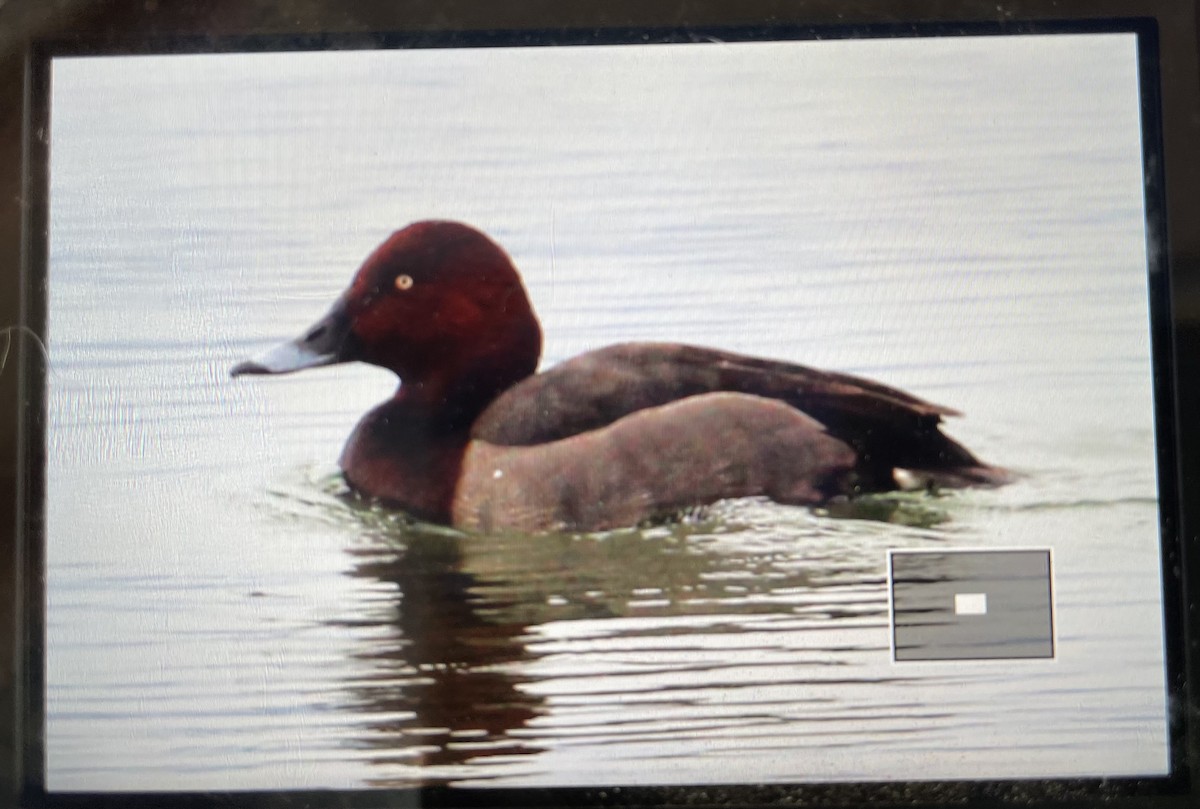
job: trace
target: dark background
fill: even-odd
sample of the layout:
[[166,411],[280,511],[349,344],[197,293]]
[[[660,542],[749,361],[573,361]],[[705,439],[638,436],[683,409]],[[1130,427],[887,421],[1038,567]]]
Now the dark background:
[[[298,34],[313,32],[361,33],[431,29],[580,28],[767,24],[793,22],[838,24],[889,21],[889,8],[903,21],[1044,19],[1152,14],[1160,20],[1169,237],[1177,324],[1177,395],[1180,413],[1182,492],[1185,500],[1200,500],[1200,431],[1193,422],[1200,402],[1200,89],[1197,55],[1200,33],[1193,0],[1030,0],[1021,3],[992,0],[858,0],[668,0],[282,0],[0,0],[0,329],[21,322],[22,221],[25,214],[22,168],[26,55],[29,43],[41,39],[101,38],[151,35]],[[0,366],[0,648],[0,803],[2,807],[16,802],[15,762],[19,755],[20,662],[24,654],[21,632],[22,575],[16,508],[19,375],[16,362],[18,342],[15,338],[6,367]],[[1182,531],[1186,549],[1197,541],[1199,503],[1188,503]],[[1197,606],[1188,598],[1188,625],[1200,628]],[[1194,638],[1188,650],[1194,666],[1197,660]],[[1191,761],[1200,761],[1194,739]],[[6,340],[0,336],[0,356]]]

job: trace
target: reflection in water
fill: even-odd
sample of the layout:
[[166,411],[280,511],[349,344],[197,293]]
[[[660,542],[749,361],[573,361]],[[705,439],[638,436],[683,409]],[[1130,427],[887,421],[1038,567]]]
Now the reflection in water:
[[[380,771],[373,785],[485,782],[523,758],[532,763],[550,747],[569,747],[582,738],[620,742],[617,749],[662,744],[666,728],[675,727],[679,740],[713,744],[739,726],[747,741],[778,747],[801,710],[821,722],[822,734],[858,734],[864,726],[895,723],[895,704],[884,703],[878,716],[857,715],[847,727],[829,728],[830,686],[903,681],[894,671],[846,670],[847,660],[885,659],[887,610],[881,541],[896,542],[895,525],[835,519],[748,501],[721,504],[677,522],[600,534],[472,535],[412,522],[344,495],[337,518],[355,523],[364,542],[350,549],[353,574],[384,594],[359,606],[365,613],[341,623],[381,631],[368,637],[354,657],[370,666],[346,685],[347,709],[371,716],[352,746],[363,748]],[[914,497],[910,502],[870,503],[863,515],[914,523],[897,513],[937,514],[928,502]],[[919,711],[908,711],[911,723],[930,719]],[[929,534],[911,528],[914,540],[928,542]]]
[[459,539],[442,532],[424,533],[416,528],[405,533],[403,545],[389,544],[356,550],[352,575],[395,586],[394,594],[384,599],[363,622],[393,630],[356,657],[370,662],[374,673],[348,685],[351,703],[344,707],[379,717],[368,724],[361,745],[378,752],[370,757],[375,763],[433,766],[460,764],[492,756],[512,756],[536,752],[536,748],[510,737],[509,731],[523,726],[539,712],[540,700],[521,692],[522,679],[510,664],[528,657],[520,638],[525,625],[484,614],[496,608],[477,595],[482,581],[463,569]]

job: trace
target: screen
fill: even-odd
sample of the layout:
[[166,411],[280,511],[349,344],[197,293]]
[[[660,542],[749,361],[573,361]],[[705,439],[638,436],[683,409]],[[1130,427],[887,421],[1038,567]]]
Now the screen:
[[[1151,777],[1170,773],[1151,314],[1156,238],[1148,223],[1138,34],[1115,32],[482,47],[57,57],[51,60],[46,471],[45,785],[52,792],[578,787]],[[768,376],[797,364],[869,380],[942,407],[942,431],[992,473],[964,488],[897,469],[894,486],[845,487],[810,497],[730,496],[584,525],[467,524],[374,499],[342,474],[343,449],[363,415],[398,392],[395,372],[357,361],[280,376],[230,375],[235,366],[321,322],[375,249],[414,222],[460,222],[511,257],[543,333],[540,371],[613,344],[693,346],[768,360]],[[626,444],[648,481],[662,480],[684,429],[702,453],[735,455],[755,431],[731,438],[686,408],[649,423]],[[417,317],[425,338],[466,318],[470,305],[452,294]],[[432,281],[414,270],[384,292],[415,299]],[[569,445],[574,470],[611,460],[591,445]],[[428,340],[429,379],[440,373],[438,340]],[[616,489],[639,483],[619,466]]]

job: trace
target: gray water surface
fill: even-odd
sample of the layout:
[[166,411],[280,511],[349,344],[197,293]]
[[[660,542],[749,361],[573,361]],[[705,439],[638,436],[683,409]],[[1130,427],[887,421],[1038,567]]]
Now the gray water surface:
[[[1131,36],[1058,36],[862,42],[56,59],[53,67],[48,507],[47,772],[51,790],[260,789],[454,784],[507,786],[1037,777],[1164,773],[1168,759],[1135,45]],[[273,379],[229,380],[230,366],[319,318],[369,251],[397,227],[433,216],[469,221],[503,243],[522,272],[547,336],[543,366],[614,341],[641,339],[702,344],[870,376],[966,413],[946,428],[980,456],[1021,475],[1005,489],[879,498],[831,513],[747,500],[722,504],[676,524],[597,535],[469,536],[421,525],[354,500],[337,477],[336,456],[359,415],[394,391],[396,379],[379,369],[349,365]],[[886,578],[888,549],[1053,547],[1058,657],[1050,661],[891,663]]]

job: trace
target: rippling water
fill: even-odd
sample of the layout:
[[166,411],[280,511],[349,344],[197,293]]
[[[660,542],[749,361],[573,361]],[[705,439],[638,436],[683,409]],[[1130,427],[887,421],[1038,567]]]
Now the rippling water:
[[[1167,763],[1136,73],[1131,39],[1059,37],[774,45],[65,60],[55,63],[52,138],[47,715],[47,779],[52,789],[314,788],[427,784],[570,785],[1162,773]],[[233,362],[310,324],[340,291],[363,256],[394,228],[433,215],[472,221],[503,242],[522,270],[547,334],[546,364],[619,339],[693,342],[869,375],[965,412],[948,432],[1022,478],[1003,490],[874,498],[829,512],[747,501],[720,504],[669,524],[597,535],[471,536],[417,524],[358,501],[341,486],[334,459],[359,414],[391,392],[396,381],[375,368],[341,367],[270,380],[228,380]],[[1053,662],[891,663],[885,554],[892,548],[1054,547],[1058,656]]]

